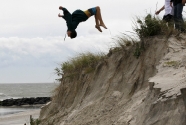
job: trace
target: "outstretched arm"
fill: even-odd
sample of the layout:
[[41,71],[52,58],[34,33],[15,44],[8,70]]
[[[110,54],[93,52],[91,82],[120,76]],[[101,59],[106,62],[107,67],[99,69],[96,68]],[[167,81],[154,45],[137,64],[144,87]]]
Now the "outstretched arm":
[[58,17],[61,17],[66,20],[67,25],[68,29],[66,30],[71,31],[73,30],[72,21],[72,16],[70,12],[65,8],[61,6],[60,5],[59,9],[62,10],[64,15],[61,15],[59,12]]
[[154,14],[158,15],[161,11],[165,9],[165,6],[162,7],[162,8],[155,12],[157,13]]
[[60,15],[60,14],[59,12],[58,17],[63,17],[67,22],[67,19],[71,17],[71,13],[65,8],[61,6],[59,6],[59,10],[62,10],[64,15]]

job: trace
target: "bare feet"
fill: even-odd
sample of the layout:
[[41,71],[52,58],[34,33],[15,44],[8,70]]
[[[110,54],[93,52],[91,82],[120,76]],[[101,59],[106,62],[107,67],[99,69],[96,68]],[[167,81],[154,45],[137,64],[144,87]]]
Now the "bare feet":
[[106,24],[101,24],[98,26],[101,26],[105,28],[106,29],[108,28],[104,25]]
[[102,31],[101,29],[100,26],[95,25],[95,29],[96,27],[101,33]]

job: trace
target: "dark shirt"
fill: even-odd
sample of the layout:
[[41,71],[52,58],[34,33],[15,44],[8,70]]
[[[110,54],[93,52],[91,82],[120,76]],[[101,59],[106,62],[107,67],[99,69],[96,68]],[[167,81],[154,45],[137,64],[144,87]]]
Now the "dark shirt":
[[63,18],[65,19],[67,24],[67,29],[68,27],[67,31],[74,31],[77,27],[79,23],[87,20],[88,18],[86,14],[81,10],[79,10],[79,9],[75,11],[71,14],[66,8],[64,8],[62,9],[64,14]]
[[182,3],[182,0],[172,0],[169,2],[173,2],[173,4],[175,7],[178,3]]

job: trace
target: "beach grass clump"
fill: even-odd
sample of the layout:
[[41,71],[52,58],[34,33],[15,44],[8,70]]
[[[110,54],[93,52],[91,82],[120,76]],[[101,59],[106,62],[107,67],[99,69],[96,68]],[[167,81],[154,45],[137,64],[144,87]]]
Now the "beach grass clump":
[[177,61],[168,61],[166,62],[165,62],[163,66],[166,67],[175,67],[175,68],[179,66],[179,62]]
[[172,24],[171,26],[166,23],[165,21],[161,20],[160,19],[156,17],[151,15],[152,14],[148,14],[144,17],[140,18],[141,17],[136,17],[136,18],[133,24],[134,24],[133,28],[133,32],[130,32],[130,35],[123,33],[120,35],[113,38],[116,42],[116,47],[113,49],[111,50],[116,51],[124,50],[128,47],[131,46],[135,46],[135,50],[133,55],[137,58],[139,58],[139,57],[144,50],[145,52],[145,45],[144,40],[149,37],[159,35],[165,35],[168,37],[172,31],[173,29]]
[[111,53],[119,51],[125,51],[132,46],[139,42],[139,40],[136,35],[132,32],[131,31],[129,36],[129,34],[121,33],[113,38],[112,38],[114,41],[114,47],[112,47],[107,55],[109,55],[110,57]]
[[134,36],[129,35],[124,33],[121,33],[121,35],[117,36],[114,38],[113,38],[116,44],[116,47],[119,47],[124,49],[125,48],[131,46],[137,42],[138,42],[137,38]]
[[146,14],[148,15],[143,18],[141,18],[137,17],[136,20],[135,22],[134,20],[134,24],[133,29],[136,33],[140,39],[145,38],[151,36],[160,35],[164,35],[168,33],[170,29],[171,30],[173,29],[167,25],[165,21],[164,23],[164,21],[159,19],[160,18],[155,18],[157,17],[150,15],[152,14]]
[[172,33],[173,29],[172,21],[171,23],[167,23],[164,21],[156,17],[151,15],[152,14],[147,14],[146,16],[142,18],[138,17],[136,17],[136,19],[133,24],[134,24],[133,29],[133,30],[139,39],[139,42],[135,44],[134,44],[136,48],[134,54],[135,57],[138,58],[139,58],[139,57],[146,48],[145,45],[145,38],[147,38],[153,36],[160,35],[164,35],[168,38]]
[[141,45],[143,44],[137,43],[135,45],[135,50],[133,54],[133,55],[138,59],[141,54],[144,50],[143,46]]
[[35,119],[31,116],[33,115],[30,115],[30,125],[38,125],[42,122],[38,119]]
[[82,53],[75,57],[70,59],[69,61],[63,62],[60,66],[60,68],[56,68],[55,70],[57,75],[59,76],[63,76],[64,73],[68,73],[68,76],[66,77],[70,77],[76,75],[77,75],[82,71],[86,72],[84,73],[89,73],[95,70],[97,65],[100,60],[104,58],[105,54],[104,53],[100,53],[96,54],[94,53],[88,52],[86,53]]

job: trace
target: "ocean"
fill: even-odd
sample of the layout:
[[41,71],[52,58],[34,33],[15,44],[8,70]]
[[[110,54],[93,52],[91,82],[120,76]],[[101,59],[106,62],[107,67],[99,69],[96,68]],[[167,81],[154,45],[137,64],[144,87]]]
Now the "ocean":
[[[18,98],[29,97],[51,97],[52,95],[52,91],[56,88],[58,84],[56,83],[22,83],[20,84],[16,83],[14,84],[0,84],[0,99],[1,101],[7,99],[14,98],[14,99]],[[31,106],[29,107],[0,107],[0,117],[5,115],[12,114],[25,111],[28,110],[39,108],[41,107]]]

